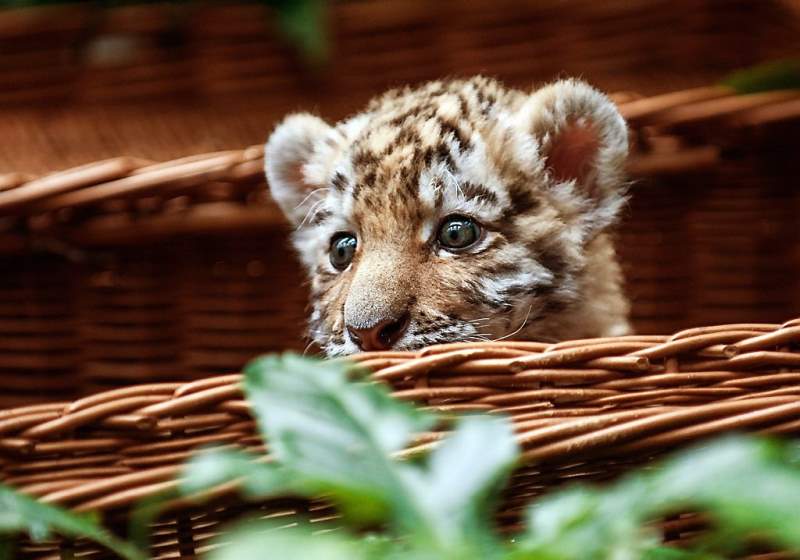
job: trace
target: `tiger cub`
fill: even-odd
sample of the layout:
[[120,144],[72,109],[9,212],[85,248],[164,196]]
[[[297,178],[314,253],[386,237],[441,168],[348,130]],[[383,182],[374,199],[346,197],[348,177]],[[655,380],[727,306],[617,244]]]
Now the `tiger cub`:
[[386,349],[408,350],[436,343],[506,339],[558,339],[626,334],[629,305],[622,291],[622,276],[608,231],[625,201],[624,165],[628,150],[626,124],[608,97],[579,80],[562,80],[532,92],[508,89],[493,79],[478,77],[465,80],[441,80],[390,91],[372,100],[363,111],[333,126],[307,113],[287,116],[269,137],[265,150],[265,170],[272,196],[296,229],[292,239],[311,280],[310,336],[330,356]]

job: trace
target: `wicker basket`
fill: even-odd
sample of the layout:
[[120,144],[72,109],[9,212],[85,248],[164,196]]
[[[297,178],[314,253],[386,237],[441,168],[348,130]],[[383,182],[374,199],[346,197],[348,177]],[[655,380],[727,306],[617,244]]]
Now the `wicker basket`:
[[[178,381],[239,369],[247,359],[266,350],[302,349],[305,292],[300,273],[289,250],[283,220],[269,199],[263,179],[261,147],[194,156],[160,164],[122,157],[36,178],[20,173],[0,176],[0,329],[0,375],[4,388],[0,406],[69,398],[116,386],[151,381]],[[702,88],[649,98],[617,97],[632,126],[635,146],[630,169],[636,181],[619,244],[633,304],[633,322],[639,333],[658,333],[701,324],[750,321],[779,321],[788,314],[800,313],[800,191],[795,187],[800,165],[792,149],[800,127],[800,92],[779,92],[737,97],[719,88]]]
[[[380,90],[395,84],[451,74],[472,74],[489,70],[514,83],[546,79],[560,72],[579,73],[607,88],[658,86],[658,82],[694,86],[726,71],[774,57],[797,52],[796,37],[800,24],[791,0],[658,0],[617,0],[599,5],[591,0],[473,0],[468,7],[458,0],[350,0],[330,3],[328,21],[333,51],[328,72],[314,76],[282,38],[274,13],[261,2],[148,3],[99,9],[81,2],[0,12],[0,67],[3,78],[0,103],[88,102],[181,97],[205,98],[254,92],[284,102],[306,93],[309,79],[323,80],[326,96]],[[749,33],[740,32],[745,23]]]
[[0,137],[0,171],[48,172],[124,154],[159,160],[259,143],[278,117],[301,107],[313,107],[329,118],[338,118],[361,107],[367,99],[386,88],[439,76],[487,73],[524,88],[560,74],[579,75],[607,91],[626,89],[649,93],[713,83],[732,70],[774,58],[799,55],[800,12],[792,8],[797,0],[616,0],[599,3],[593,0],[472,0],[466,5],[460,0],[348,0],[330,3],[328,18],[332,53],[324,70],[312,72],[278,34],[273,13],[261,2],[148,2],[100,10],[84,3],[0,11]]
[[[373,372],[372,378],[390,384],[395,398],[413,401],[425,408],[447,413],[477,411],[509,415],[514,422],[524,459],[506,491],[499,515],[500,525],[513,532],[522,509],[534,497],[573,480],[607,480],[683,444],[733,430],[800,437],[800,318],[781,324],[739,324],[690,329],[668,336],[638,336],[570,341],[552,345],[534,342],[461,343],[431,347],[416,353],[402,352],[366,353],[353,358]],[[110,526],[123,526],[128,508],[137,500],[174,487],[181,463],[199,446],[213,444],[264,452],[246,401],[242,398],[239,375],[225,375],[188,383],[139,384],[69,402],[30,406],[0,412],[0,480],[46,501],[82,511],[102,511]],[[153,528],[154,558],[189,558],[205,550],[221,524],[249,509],[236,500],[234,488],[228,485],[209,492],[213,504],[199,508],[187,502],[175,502]],[[281,500],[250,507],[275,516],[302,513],[314,519],[332,514],[327,505]],[[59,552],[95,558],[101,553],[85,542],[26,544],[25,552],[33,557],[51,557]],[[666,537],[674,543],[691,538],[703,525],[699,519],[688,515],[670,520]],[[441,433],[419,434],[415,448],[420,450],[435,444]],[[762,560],[788,557],[772,554],[751,556]]]

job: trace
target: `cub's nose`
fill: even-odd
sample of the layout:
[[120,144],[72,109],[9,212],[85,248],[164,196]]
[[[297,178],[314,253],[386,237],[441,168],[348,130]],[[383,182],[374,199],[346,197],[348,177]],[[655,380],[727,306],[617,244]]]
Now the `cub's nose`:
[[385,319],[368,328],[358,328],[348,325],[347,329],[353,342],[363,351],[367,351],[386,350],[391,348],[401,337],[408,327],[410,320],[410,314],[406,313],[397,319]]

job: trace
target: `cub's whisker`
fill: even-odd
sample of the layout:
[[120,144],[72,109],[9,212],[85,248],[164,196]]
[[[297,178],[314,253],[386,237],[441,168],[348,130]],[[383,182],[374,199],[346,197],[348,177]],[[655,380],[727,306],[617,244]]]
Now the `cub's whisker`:
[[514,331],[501,337],[494,339],[494,341],[499,341],[507,339],[519,333],[526,325],[530,316],[533,304],[531,304],[523,321],[521,325]]
[[313,340],[307,344],[304,349],[302,353],[303,356],[306,356],[310,348],[313,346],[314,342]]

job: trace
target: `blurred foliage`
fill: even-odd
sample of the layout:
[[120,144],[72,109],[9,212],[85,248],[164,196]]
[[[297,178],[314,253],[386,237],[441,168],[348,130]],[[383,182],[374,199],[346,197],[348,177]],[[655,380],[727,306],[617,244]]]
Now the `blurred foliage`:
[[329,53],[329,41],[326,22],[327,10],[327,0],[261,0],[262,3],[272,6],[276,11],[281,30],[289,40],[296,44],[308,62],[315,66],[327,60]]
[[[261,4],[274,10],[278,24],[278,31],[297,47],[307,62],[312,65],[319,65],[328,58],[328,37],[326,17],[328,0],[250,0],[251,3]],[[224,5],[231,2],[208,0],[102,0],[49,0],[0,0],[0,8],[17,8],[80,3],[93,5],[99,10],[131,5],[157,4],[171,6],[184,6],[217,4]],[[239,0],[240,4],[249,0]]]
[[742,94],[756,93],[775,90],[800,88],[800,59],[783,59],[740,70],[726,77],[722,83]]
[[[720,559],[748,546],[750,534],[790,550],[800,551],[800,470],[798,446],[748,438],[725,439],[690,450],[654,468],[632,474],[604,489],[579,485],[537,501],[528,509],[527,528],[510,542],[495,533],[492,514],[501,488],[514,462],[516,447],[511,423],[498,416],[468,416],[456,422],[451,434],[427,456],[401,461],[391,457],[410,444],[414,434],[434,425],[438,420],[390,397],[383,386],[351,379],[360,375],[342,362],[322,363],[290,355],[260,359],[247,367],[245,386],[273,460],[223,451],[210,451],[188,464],[183,491],[192,494],[224,482],[237,479],[244,494],[251,498],[290,495],[311,497],[325,495],[343,514],[341,521],[311,524],[297,519],[298,526],[289,530],[263,521],[246,526],[212,555],[217,560],[254,557],[254,550],[280,550],[278,557],[373,559],[623,560]],[[662,535],[652,522],[666,515],[693,509],[705,512],[715,521],[690,551],[662,545]],[[324,545],[311,533],[325,531]],[[380,526],[377,534],[364,530]]]
[[95,517],[75,514],[53,506],[42,503],[8,488],[0,486],[0,559],[12,558],[14,550],[12,536],[21,533],[27,533],[34,542],[47,541],[53,533],[69,538],[84,538],[97,542],[126,560],[145,560],[147,556],[134,546],[115,537],[102,526]]
[[[362,372],[343,361],[321,362],[292,355],[262,357],[246,368],[244,387],[271,456],[211,449],[192,458],[183,473],[180,494],[186,499],[201,500],[204,493],[222,483],[235,481],[243,496],[256,500],[286,496],[327,499],[343,514],[335,520],[313,521],[300,515],[247,522],[224,533],[208,555],[213,560],[245,560],[265,557],[328,560],[722,560],[747,549],[756,534],[758,541],[800,553],[800,445],[739,437],[704,444],[600,489],[580,484],[534,501],[527,511],[525,528],[510,539],[496,531],[494,514],[501,492],[518,458],[518,449],[510,420],[495,415],[465,416],[451,423],[393,399],[385,386],[365,381]],[[108,546],[129,560],[138,560],[144,555],[110,537],[93,521],[46,506],[4,488],[0,497],[0,537],[26,531],[39,539],[51,531],[71,537],[83,535]],[[702,511],[713,523],[687,549],[664,545],[656,520],[685,511]],[[172,494],[151,499],[133,515],[131,535],[146,535],[149,525]],[[412,448],[415,436],[437,426],[452,428],[449,436],[438,441],[431,452]]]

